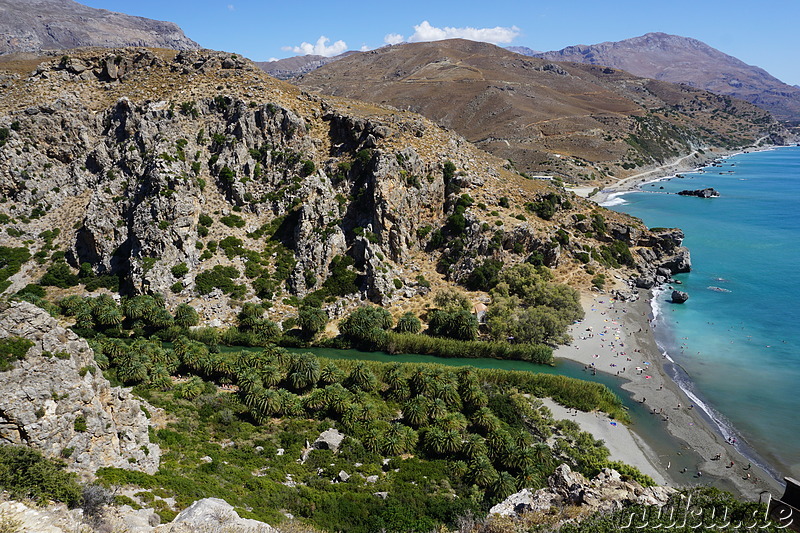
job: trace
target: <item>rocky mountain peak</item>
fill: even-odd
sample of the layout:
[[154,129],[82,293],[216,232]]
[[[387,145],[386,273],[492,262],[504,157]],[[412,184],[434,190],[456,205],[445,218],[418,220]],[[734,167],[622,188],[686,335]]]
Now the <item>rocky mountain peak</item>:
[[657,32],[615,42],[605,42],[592,45],[571,46],[558,51],[542,52],[532,56],[551,60],[575,62],[606,66],[627,71],[635,75],[677,83],[682,83],[719,94],[740,98],[766,109],[780,119],[792,121],[800,120],[800,92],[794,87],[784,83],[758,67],[749,65],[696,39]]
[[175,23],[153,20],[89,7],[72,0],[0,0],[0,53],[37,51],[51,49],[69,49],[88,46],[109,47],[142,46],[183,50],[200,48],[198,44],[185,36],[182,30]]

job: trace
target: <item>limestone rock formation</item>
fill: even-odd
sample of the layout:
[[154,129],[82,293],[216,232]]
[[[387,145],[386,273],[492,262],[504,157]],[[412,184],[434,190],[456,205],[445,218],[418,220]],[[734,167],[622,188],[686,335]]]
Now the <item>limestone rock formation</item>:
[[35,342],[24,359],[15,363],[12,369],[2,373],[0,381],[0,443],[26,445],[40,450],[48,456],[67,458],[70,469],[89,474],[101,467],[115,467],[153,473],[159,468],[160,448],[149,441],[148,429],[150,425],[145,409],[151,413],[156,409],[142,401],[135,399],[129,390],[111,386],[94,364],[93,352],[86,342],[71,331],[65,329],[45,311],[27,302],[0,303],[0,337],[22,337]]
[[233,531],[247,533],[274,533],[276,530],[267,524],[255,520],[240,518],[232,506],[223,500],[216,498],[206,498],[195,502],[179,513],[177,517],[169,524],[155,528],[153,533],[198,533],[222,531]]
[[512,495],[490,509],[490,514],[513,517],[536,511],[547,511],[553,507],[559,507],[570,505],[584,507],[593,512],[613,511],[618,510],[629,504],[655,505],[662,506],[666,504],[675,490],[668,487],[643,487],[637,482],[623,480],[620,474],[615,470],[607,468],[590,481],[578,472],[573,472],[568,465],[562,463],[548,480],[548,488],[533,491],[526,489]]

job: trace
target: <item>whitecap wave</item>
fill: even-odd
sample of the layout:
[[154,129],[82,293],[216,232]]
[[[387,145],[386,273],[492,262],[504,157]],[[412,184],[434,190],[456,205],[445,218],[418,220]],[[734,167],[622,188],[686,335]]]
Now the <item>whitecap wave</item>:
[[599,204],[600,206],[607,207],[620,205],[624,205],[628,203],[624,198],[623,195],[628,193],[615,193],[610,195],[607,199]]

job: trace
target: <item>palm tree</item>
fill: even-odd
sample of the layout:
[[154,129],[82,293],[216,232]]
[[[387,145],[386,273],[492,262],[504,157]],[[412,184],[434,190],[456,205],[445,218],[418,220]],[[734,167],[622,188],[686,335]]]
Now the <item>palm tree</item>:
[[352,394],[339,383],[334,383],[336,384],[329,385],[323,389],[325,393],[329,408],[338,415],[343,415],[347,408],[351,403]]
[[295,355],[289,366],[289,381],[293,388],[297,390],[302,390],[310,387],[316,384],[319,379],[320,373],[320,367],[318,359],[313,354],[307,353]]
[[440,428],[434,426],[430,426],[425,431],[423,439],[425,449],[430,453],[434,455],[440,455],[445,451],[447,437],[445,431]]
[[428,420],[429,401],[423,396],[416,396],[404,404],[402,411],[404,419],[413,427],[419,427],[425,425]]
[[462,451],[466,457],[470,460],[474,459],[479,456],[487,454],[487,449],[484,438],[476,434],[469,434],[462,444]]
[[467,476],[472,482],[480,487],[486,488],[493,484],[499,475],[486,455],[479,455],[470,462]]
[[372,453],[378,453],[383,446],[383,434],[378,428],[373,425],[371,425],[367,430],[362,440],[365,448]]
[[314,389],[302,399],[303,403],[306,410],[313,413],[320,411],[328,405],[327,395],[323,389]]
[[456,412],[450,412],[436,421],[436,425],[446,430],[454,430],[463,433],[466,429],[468,425],[468,422],[466,418],[463,414]]
[[517,482],[509,473],[504,471],[499,473],[499,474],[495,480],[491,485],[491,492],[494,499],[500,500],[504,499],[517,491]]
[[487,407],[481,407],[472,415],[472,424],[484,434],[488,434],[500,427],[499,421],[492,411]]
[[445,417],[448,413],[447,404],[440,398],[435,398],[430,404],[428,413],[431,420],[436,421],[441,419]]
[[284,372],[277,366],[271,364],[263,367],[260,372],[261,377],[265,387],[272,388],[277,386],[284,378]]
[[461,400],[457,390],[457,386],[453,383],[448,382],[436,387],[436,390],[434,394],[436,398],[440,398],[445,402],[447,406],[454,408],[452,409],[460,410],[461,406]]
[[348,389],[352,390],[373,391],[377,386],[377,380],[374,375],[368,367],[363,361],[359,361],[353,368],[346,381]]
[[344,373],[334,362],[330,361],[324,364],[320,371],[320,382],[325,385],[328,385],[341,382],[344,378]]
[[169,390],[172,386],[172,382],[170,372],[162,365],[155,365],[148,376],[148,384],[151,388],[163,391]]
[[280,398],[280,412],[285,416],[297,416],[303,414],[303,407],[300,398],[296,395],[286,390],[279,390],[278,394]]
[[444,436],[443,447],[442,451],[447,454],[454,454],[459,452],[461,448],[462,444],[462,439],[461,434],[458,430],[450,429],[448,430],[444,430]]
[[106,328],[120,325],[123,321],[123,316],[120,310],[112,299],[110,304],[106,303],[95,305],[92,312],[95,322],[100,326]]
[[193,376],[190,380],[182,385],[179,390],[180,396],[185,399],[189,400],[193,400],[201,395],[204,388],[204,383],[202,379],[197,376]]
[[175,324],[183,328],[188,328],[192,326],[196,326],[199,322],[199,316],[196,310],[191,306],[185,303],[182,303],[177,306],[175,310],[175,316],[174,318]]

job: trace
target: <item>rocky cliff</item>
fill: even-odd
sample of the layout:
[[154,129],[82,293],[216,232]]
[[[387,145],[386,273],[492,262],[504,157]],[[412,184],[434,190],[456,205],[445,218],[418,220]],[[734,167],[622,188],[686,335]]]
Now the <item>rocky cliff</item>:
[[464,139],[412,113],[351,101],[313,96],[267,76],[243,58],[217,52],[175,52],[129,49],[99,52],[90,50],[46,60],[26,76],[10,80],[0,99],[0,189],[7,213],[0,245],[29,248],[36,259],[12,279],[11,291],[18,290],[60,261],[58,250],[73,269],[86,264],[89,274],[119,276],[123,293],[163,292],[171,305],[189,300],[207,320],[225,319],[229,297],[270,301],[279,316],[283,298],[329,287],[325,282],[342,274],[340,266],[355,274],[356,293],[343,292],[345,305],[363,297],[385,305],[429,292],[428,286],[463,281],[488,258],[512,264],[527,259],[552,267],[560,279],[587,287],[595,270],[623,268],[625,277],[651,276],[674,256],[675,234],[652,234],[637,220],[601,208],[545,181],[525,179],[504,162],[470,145]]
[[129,390],[111,386],[94,363],[93,352],[85,341],[63,327],[43,310],[26,302],[0,303],[0,338],[18,337],[30,340],[34,343],[22,360],[15,363],[12,369],[0,373],[0,444],[23,444],[40,450],[50,457],[67,459],[70,468],[83,473],[91,473],[102,467],[115,467],[153,473],[159,468],[160,448],[149,441],[148,429],[150,425],[147,413],[154,413],[155,409],[134,398]]
[[103,47],[144,46],[182,50],[199,48],[198,44],[186,37],[178,26],[170,22],[165,22],[92,8],[70,0],[0,0],[0,53],[25,52],[54,49],[67,49],[91,46]]

